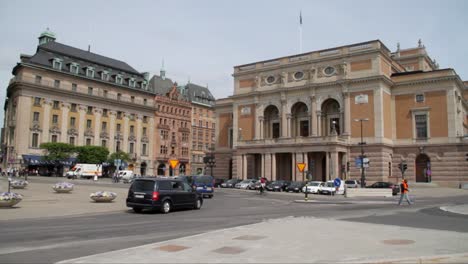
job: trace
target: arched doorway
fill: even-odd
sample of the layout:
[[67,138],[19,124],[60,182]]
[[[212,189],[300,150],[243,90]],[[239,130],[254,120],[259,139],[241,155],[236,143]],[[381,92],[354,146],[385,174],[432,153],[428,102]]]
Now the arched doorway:
[[338,102],[334,99],[328,99],[323,102],[321,109],[322,115],[321,121],[322,133],[323,136],[336,135],[341,135],[341,121],[340,106]]
[[432,173],[428,172],[431,169],[430,158],[425,154],[421,154],[417,156],[416,161],[416,182],[430,182],[431,180],[429,176],[427,175]]
[[186,169],[186,165],[183,163],[181,163],[179,167],[179,175],[185,175]]
[[273,105],[270,105],[265,109],[264,114],[264,138],[279,138],[280,136],[280,120],[279,111],[277,107]]
[[292,118],[291,123],[291,135],[294,137],[305,137],[309,136],[309,129],[310,123],[309,125],[308,109],[306,104],[302,102],[296,102],[291,109]]
[[146,174],[147,164],[146,162],[142,162],[140,166],[140,174],[141,176],[145,176]]
[[160,176],[164,176],[165,174],[166,166],[163,162],[162,164],[159,164],[157,171],[157,175]]

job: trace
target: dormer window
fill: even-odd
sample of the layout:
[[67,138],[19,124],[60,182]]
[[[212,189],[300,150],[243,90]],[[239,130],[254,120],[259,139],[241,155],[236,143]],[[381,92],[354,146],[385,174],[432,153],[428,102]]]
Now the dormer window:
[[79,72],[79,64],[75,63],[71,63],[70,68],[70,72],[74,74],[78,74]]
[[130,78],[129,81],[129,86],[131,87],[135,87],[136,86],[136,82],[134,78]]
[[110,80],[109,79],[109,72],[107,71],[102,71],[101,74],[101,80],[106,81]]
[[62,68],[62,60],[58,58],[54,58],[52,64],[53,68],[59,70],[63,69]]
[[123,83],[123,79],[122,75],[118,74],[117,76],[116,74],[115,81],[117,84],[122,84]]
[[147,82],[145,81],[144,80],[141,84],[141,88],[145,90],[147,90]]
[[90,78],[94,78],[94,72],[95,72],[93,67],[86,67],[86,76]]

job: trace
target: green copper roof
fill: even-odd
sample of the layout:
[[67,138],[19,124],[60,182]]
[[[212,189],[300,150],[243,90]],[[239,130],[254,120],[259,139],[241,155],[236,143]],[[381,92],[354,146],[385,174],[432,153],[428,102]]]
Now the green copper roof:
[[44,37],[48,37],[56,39],[55,38],[55,34],[48,29],[50,28],[47,28],[46,31],[42,32],[39,38]]

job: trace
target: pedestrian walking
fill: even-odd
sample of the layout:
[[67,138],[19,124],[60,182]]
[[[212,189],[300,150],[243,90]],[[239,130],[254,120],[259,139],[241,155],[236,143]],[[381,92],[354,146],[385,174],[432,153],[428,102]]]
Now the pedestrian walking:
[[408,193],[409,191],[408,184],[406,179],[403,179],[401,185],[400,183],[401,194],[400,199],[398,205],[402,205],[401,204],[404,198],[405,198],[409,205],[411,205],[413,204],[409,198]]

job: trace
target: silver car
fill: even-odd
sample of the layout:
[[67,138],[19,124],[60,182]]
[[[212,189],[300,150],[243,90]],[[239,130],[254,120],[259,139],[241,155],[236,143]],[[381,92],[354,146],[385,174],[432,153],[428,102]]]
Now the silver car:
[[346,189],[347,188],[360,188],[360,181],[356,180],[345,180]]

